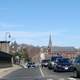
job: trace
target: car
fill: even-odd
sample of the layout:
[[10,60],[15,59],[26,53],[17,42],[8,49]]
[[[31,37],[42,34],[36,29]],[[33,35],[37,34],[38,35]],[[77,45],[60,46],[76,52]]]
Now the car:
[[55,61],[59,58],[62,58],[62,56],[53,56],[49,59],[51,60],[48,62],[48,69],[53,69]]
[[53,70],[56,71],[74,71],[74,68],[72,63],[70,59],[68,58],[60,58],[55,61]]
[[36,67],[39,67],[40,65],[39,61],[38,63],[37,61],[35,64]]
[[41,66],[43,67],[47,67],[48,65],[49,59],[46,59],[41,61]]
[[26,68],[28,68],[26,64],[22,64],[21,67]]
[[28,62],[27,65],[28,68],[32,68],[36,67],[34,62]]
[[80,55],[76,56],[73,63],[74,63],[74,69],[73,76],[75,77],[79,77],[80,79]]

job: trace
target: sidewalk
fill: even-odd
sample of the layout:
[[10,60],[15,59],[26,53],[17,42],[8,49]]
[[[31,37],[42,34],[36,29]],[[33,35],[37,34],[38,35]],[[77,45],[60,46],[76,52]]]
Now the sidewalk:
[[2,78],[7,75],[14,71],[19,70],[17,69],[21,69],[22,68],[18,65],[12,65],[14,66],[8,68],[4,68],[2,69],[1,67],[0,72],[0,78]]

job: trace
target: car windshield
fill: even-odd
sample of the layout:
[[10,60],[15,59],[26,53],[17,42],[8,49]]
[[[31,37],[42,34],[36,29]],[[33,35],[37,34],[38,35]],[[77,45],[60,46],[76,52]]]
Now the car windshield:
[[61,63],[70,63],[70,60],[68,59],[60,59],[56,62]]
[[79,56],[75,58],[75,62],[78,63],[80,63],[80,56]]
[[45,62],[43,63],[48,62],[49,62],[49,60],[42,60],[42,62]]
[[57,61],[55,60],[63,57],[59,56],[54,56],[56,57],[51,57],[51,61]]
[[30,64],[34,64],[32,63],[27,63]]

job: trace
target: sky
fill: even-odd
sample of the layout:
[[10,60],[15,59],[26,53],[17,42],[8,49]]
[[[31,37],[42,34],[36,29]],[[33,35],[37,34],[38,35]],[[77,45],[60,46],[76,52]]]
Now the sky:
[[8,41],[9,40],[8,36],[10,33],[11,37],[10,39],[11,41],[12,42],[16,40],[16,42],[20,44],[22,43],[31,44],[37,46],[47,46],[48,44],[50,32],[51,34],[53,46],[69,46],[80,47],[80,0],[0,0],[0,40],[5,40],[5,38],[6,36]]

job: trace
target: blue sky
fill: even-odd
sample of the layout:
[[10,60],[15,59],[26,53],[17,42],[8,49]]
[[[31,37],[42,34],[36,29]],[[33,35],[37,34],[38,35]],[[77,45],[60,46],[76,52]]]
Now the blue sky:
[[53,46],[69,46],[80,47],[80,0],[0,0],[0,40],[5,40],[5,32],[10,32],[11,36],[11,40],[15,40],[19,43],[24,43],[36,45],[41,45],[39,46],[45,45],[43,46],[48,45],[49,34],[51,33],[52,34],[52,38]]

